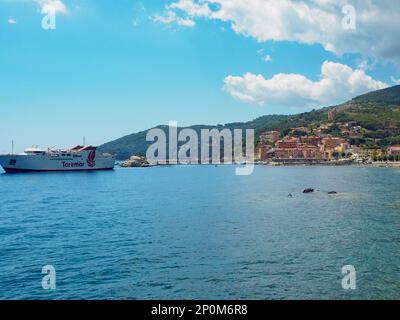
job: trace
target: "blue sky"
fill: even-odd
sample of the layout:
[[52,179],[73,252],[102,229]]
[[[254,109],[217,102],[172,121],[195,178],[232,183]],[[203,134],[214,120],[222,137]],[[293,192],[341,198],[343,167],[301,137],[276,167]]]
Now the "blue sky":
[[[85,135],[88,143],[95,145],[172,120],[177,120],[179,125],[214,124],[250,120],[262,115],[278,113],[285,114],[302,112],[312,108],[342,102],[355,95],[376,88],[393,85],[400,76],[400,71],[396,61],[398,49],[382,42],[382,46],[373,51],[366,41],[375,41],[368,31],[368,23],[362,19],[360,42],[355,46],[348,45],[343,35],[335,31],[328,37],[302,30],[308,36],[300,38],[283,24],[278,31],[270,34],[274,25],[262,32],[264,26],[246,25],[249,21],[263,21],[251,15],[264,13],[261,0],[249,0],[249,5],[258,6],[259,10],[246,12],[240,5],[229,9],[223,0],[212,4],[187,0],[174,1],[96,0],[0,0],[0,153],[10,151],[10,141],[14,138],[17,151],[33,145],[45,147],[65,147],[80,143]],[[57,7],[56,30],[44,30],[41,25],[43,6],[50,3]],[[325,38],[334,41],[335,50],[326,50]],[[393,30],[379,24],[389,36]],[[287,7],[284,12],[291,10],[296,13],[297,7]],[[332,14],[333,7],[320,9]],[[384,13],[386,3],[382,1],[382,8],[376,7]],[[368,39],[361,43],[364,34],[368,34]],[[274,5],[273,0],[265,0],[270,5]]]

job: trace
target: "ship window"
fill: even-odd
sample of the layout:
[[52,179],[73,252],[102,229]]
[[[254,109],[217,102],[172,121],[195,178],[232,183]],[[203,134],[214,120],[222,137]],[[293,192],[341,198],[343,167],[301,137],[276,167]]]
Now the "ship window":
[[9,165],[14,166],[16,165],[16,159],[11,159],[9,163]]

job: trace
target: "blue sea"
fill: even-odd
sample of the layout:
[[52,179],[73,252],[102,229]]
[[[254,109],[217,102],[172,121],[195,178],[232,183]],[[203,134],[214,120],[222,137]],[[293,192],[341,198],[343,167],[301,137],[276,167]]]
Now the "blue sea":
[[[174,166],[140,169],[118,169],[109,172],[75,173],[53,173],[10,175],[0,174],[0,299],[400,299],[400,170],[384,168],[344,167],[279,167],[257,166],[251,176],[236,176],[234,166]],[[54,266],[56,273],[56,290],[42,289],[42,268],[45,264]],[[356,290],[342,289],[342,268],[350,264],[356,269]],[[302,189],[311,187],[317,190],[314,194],[303,194]],[[339,193],[330,196],[332,189]]]

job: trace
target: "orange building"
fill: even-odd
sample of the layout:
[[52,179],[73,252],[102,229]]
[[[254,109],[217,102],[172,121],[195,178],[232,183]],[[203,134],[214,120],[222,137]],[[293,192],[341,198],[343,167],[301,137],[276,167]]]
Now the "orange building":
[[259,137],[261,142],[267,142],[274,143],[279,140],[279,135],[280,135],[278,131],[269,131],[265,132],[262,132]]
[[303,146],[296,148],[279,148],[275,149],[275,157],[282,159],[318,159],[322,158],[322,156],[320,152],[318,147],[314,146],[306,145],[308,146]]
[[300,147],[301,150],[303,155],[303,158],[309,159],[313,159],[322,158],[322,154],[320,152],[319,147],[318,147],[314,145],[305,145]]
[[328,111],[328,121],[334,121],[336,118],[337,114],[337,110],[336,109],[332,109]]
[[279,148],[275,149],[275,156],[276,158],[285,159],[290,159],[294,158],[295,159],[302,158],[303,156],[301,149],[295,148]]
[[258,160],[265,161],[267,158],[267,152],[271,149],[270,146],[264,145],[260,145],[258,148]]
[[298,139],[296,138],[288,138],[290,139],[280,140],[277,143],[277,148],[282,149],[290,149],[297,148],[298,144]]
[[322,144],[327,148],[334,149],[334,148],[339,146],[344,143],[346,143],[346,140],[341,138],[335,137],[327,137],[322,139]]
[[305,137],[300,137],[300,142],[305,144],[314,145],[312,146],[317,146],[322,143],[322,139],[321,137],[313,136],[303,136]]
[[400,146],[390,146],[387,151],[388,155],[400,155]]

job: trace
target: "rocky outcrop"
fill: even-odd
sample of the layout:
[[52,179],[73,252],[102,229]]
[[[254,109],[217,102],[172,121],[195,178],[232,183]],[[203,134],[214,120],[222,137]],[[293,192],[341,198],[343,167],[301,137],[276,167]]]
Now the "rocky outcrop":
[[142,156],[131,156],[130,159],[125,162],[124,161],[121,165],[121,167],[125,168],[140,167],[149,167],[150,165],[146,158]]

